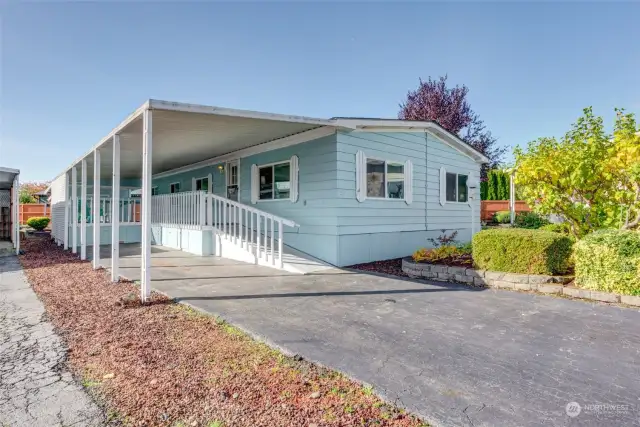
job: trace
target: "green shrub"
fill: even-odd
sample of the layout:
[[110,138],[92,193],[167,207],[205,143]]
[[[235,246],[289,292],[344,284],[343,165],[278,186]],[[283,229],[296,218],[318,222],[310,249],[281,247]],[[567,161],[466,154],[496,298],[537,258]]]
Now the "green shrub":
[[510,211],[499,211],[495,213],[493,218],[495,223],[505,224],[510,223]]
[[515,225],[520,228],[533,229],[537,229],[545,225],[549,224],[549,221],[545,218],[534,212],[518,212],[515,218]]
[[584,288],[631,295],[640,295],[640,233],[636,231],[624,230],[600,230],[586,236],[575,245],[575,258],[576,284]]
[[35,229],[36,230],[40,231],[44,229],[49,225],[50,219],[47,217],[32,217],[27,220],[27,225]]
[[544,225],[539,229],[543,230],[569,235],[571,234],[570,224],[568,222],[565,222],[561,223],[552,223]]
[[544,274],[553,275],[566,273],[570,266],[573,241],[566,236],[546,231],[511,228],[486,229],[478,233],[473,237],[473,255],[474,263],[479,269],[527,274]]

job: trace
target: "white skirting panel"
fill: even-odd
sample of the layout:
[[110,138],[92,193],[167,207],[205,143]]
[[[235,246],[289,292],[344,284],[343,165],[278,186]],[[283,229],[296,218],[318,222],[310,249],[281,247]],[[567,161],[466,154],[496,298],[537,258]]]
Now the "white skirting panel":
[[197,255],[206,256],[213,255],[213,241],[212,237],[213,233],[211,230],[199,230],[184,228],[163,226],[157,225],[152,225],[151,236],[151,244],[158,245],[180,250]]
[[[119,235],[120,243],[141,243],[141,228],[140,224],[120,224]],[[100,224],[100,245],[110,245],[112,236],[111,233],[111,224]],[[92,224],[87,224],[87,245],[93,245],[93,228]],[[78,233],[80,228],[78,224]],[[71,233],[72,226],[69,229]]]

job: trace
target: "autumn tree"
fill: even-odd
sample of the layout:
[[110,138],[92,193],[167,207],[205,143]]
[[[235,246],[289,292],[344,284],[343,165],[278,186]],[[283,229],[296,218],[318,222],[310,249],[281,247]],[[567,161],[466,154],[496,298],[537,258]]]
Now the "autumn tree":
[[35,194],[44,190],[48,187],[49,183],[47,182],[37,182],[25,182],[20,184],[19,195],[20,203],[26,204],[29,203],[36,203]]
[[526,149],[515,148],[516,168],[515,180],[520,196],[537,212],[543,214],[559,214],[568,221],[575,236],[579,238],[592,231],[602,228],[614,228],[631,229],[640,227],[640,134],[634,116],[617,109],[613,135],[605,133],[602,118],[594,115],[591,108],[586,108],[583,114],[562,139],[543,138],[530,142]]
[[469,89],[465,86],[447,87],[447,75],[437,80],[432,80],[430,76],[427,81],[419,80],[418,89],[408,91],[406,100],[400,106],[399,119],[404,120],[429,121],[435,121],[448,131],[459,136],[465,142],[489,158],[490,163],[483,166],[481,173],[483,179],[486,179],[488,169],[497,167],[506,151],[506,147],[498,147],[496,138],[487,130],[486,126],[477,113],[473,111],[467,99]]

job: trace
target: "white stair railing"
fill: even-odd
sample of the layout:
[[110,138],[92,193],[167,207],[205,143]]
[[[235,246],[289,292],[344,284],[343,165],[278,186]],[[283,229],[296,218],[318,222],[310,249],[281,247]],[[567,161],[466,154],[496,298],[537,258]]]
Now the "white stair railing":
[[283,245],[284,227],[298,227],[296,223],[292,221],[217,195],[207,194],[207,198],[212,202],[205,204],[213,209],[205,209],[204,216],[208,224],[213,226],[220,237],[253,254],[257,259],[274,266],[283,267]]

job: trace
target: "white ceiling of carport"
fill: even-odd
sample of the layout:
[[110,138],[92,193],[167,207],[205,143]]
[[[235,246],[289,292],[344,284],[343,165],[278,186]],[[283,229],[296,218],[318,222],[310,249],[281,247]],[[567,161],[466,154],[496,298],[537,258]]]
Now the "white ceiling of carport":
[[[317,124],[229,116],[165,110],[152,110],[152,164],[152,173],[156,174],[260,144],[282,138],[319,127]],[[121,157],[121,178],[141,178],[142,168],[142,115],[130,122],[120,133]],[[112,167],[112,144],[108,142],[101,147],[101,178],[111,179]],[[87,177],[90,182],[93,178],[93,155],[88,155],[87,160]],[[80,164],[78,164],[78,179],[80,179]]]

